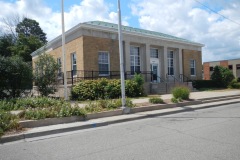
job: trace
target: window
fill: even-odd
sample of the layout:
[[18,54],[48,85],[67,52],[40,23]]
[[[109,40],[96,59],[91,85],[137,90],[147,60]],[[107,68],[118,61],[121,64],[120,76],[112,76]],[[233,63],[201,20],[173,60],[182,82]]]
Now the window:
[[57,63],[59,66],[58,73],[61,73],[62,71],[62,65],[61,58],[57,58]]
[[60,56],[58,59],[57,57],[57,63],[59,66],[58,73],[58,77],[61,77],[62,71],[62,64]]
[[195,76],[196,74],[196,64],[195,60],[190,60],[190,72],[191,76]]
[[228,66],[229,70],[232,70],[234,68],[232,67],[234,66],[230,65]]
[[71,56],[71,63],[72,67],[71,65],[72,68],[71,68],[73,72],[72,71],[73,75],[76,75],[77,68],[76,59],[76,53],[72,53]]
[[237,71],[238,70],[240,69],[240,64],[237,64],[236,67]]
[[140,49],[139,47],[131,46],[130,49],[130,55],[131,71],[131,75],[134,75],[136,73],[140,73]]
[[210,71],[213,71],[213,67],[210,67]]
[[109,75],[109,53],[107,52],[98,52],[98,59],[99,71],[99,75]]
[[150,57],[153,58],[158,58],[158,49],[151,48],[150,51]]
[[173,55],[173,51],[170,51],[168,54],[168,75],[174,75],[174,66]]

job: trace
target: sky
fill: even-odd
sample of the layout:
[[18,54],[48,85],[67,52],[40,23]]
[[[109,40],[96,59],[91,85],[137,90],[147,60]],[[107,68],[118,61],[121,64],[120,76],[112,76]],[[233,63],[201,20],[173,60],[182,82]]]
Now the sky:
[[[202,50],[203,62],[230,59],[235,59],[240,58],[240,0],[121,0],[122,20],[123,25],[145,29],[160,32],[187,39],[196,42],[201,43],[205,45]],[[49,41],[61,34],[61,0],[0,0],[0,4],[1,8],[0,13],[0,32],[9,32],[5,25],[4,20],[11,20],[24,16],[36,20],[47,35],[48,41]],[[66,31],[79,23],[97,20],[118,23],[117,10],[117,0],[64,0],[65,20]]]

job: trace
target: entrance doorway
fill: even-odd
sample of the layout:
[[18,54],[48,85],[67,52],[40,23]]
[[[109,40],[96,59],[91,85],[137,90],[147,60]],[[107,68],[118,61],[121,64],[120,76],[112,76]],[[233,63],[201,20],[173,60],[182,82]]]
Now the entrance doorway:
[[151,64],[152,78],[152,82],[158,82],[158,71],[159,73],[158,68],[158,64]]

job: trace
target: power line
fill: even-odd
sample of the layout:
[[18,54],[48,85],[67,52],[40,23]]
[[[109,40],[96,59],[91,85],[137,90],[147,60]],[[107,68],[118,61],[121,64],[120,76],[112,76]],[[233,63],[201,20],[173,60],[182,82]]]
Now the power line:
[[210,8],[197,0],[194,0],[206,8],[215,13],[228,20],[238,25],[240,25],[240,23],[237,22],[233,20],[228,18],[228,17],[225,16]]

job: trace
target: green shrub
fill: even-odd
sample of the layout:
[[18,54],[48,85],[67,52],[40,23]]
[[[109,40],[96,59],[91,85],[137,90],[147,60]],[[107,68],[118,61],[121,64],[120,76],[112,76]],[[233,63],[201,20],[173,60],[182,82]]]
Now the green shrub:
[[171,97],[171,102],[174,103],[178,103],[178,99],[177,99],[173,97],[172,99]]
[[10,111],[13,110],[23,110],[27,108],[48,108],[54,106],[59,106],[70,105],[67,102],[61,99],[56,99],[45,97],[29,97],[31,98],[26,98],[12,99],[4,100],[0,101],[0,110]]
[[164,103],[162,99],[158,97],[152,97],[154,98],[150,98],[149,101],[150,103],[157,104]]
[[57,63],[53,56],[43,53],[45,54],[41,54],[35,62],[34,61],[36,68],[34,74],[34,79],[36,87],[37,85],[37,90],[39,91],[42,96],[47,96],[55,92],[57,88],[57,70],[58,70],[60,66]]
[[197,89],[204,88],[219,88],[220,87],[215,81],[211,80],[195,80],[193,81],[192,82],[192,86]]
[[81,108],[77,106],[73,107],[70,105],[66,105],[68,106],[53,106],[49,108],[30,108],[24,111],[24,115],[23,113],[22,116],[24,119],[31,119],[35,120],[49,118],[65,117],[76,116],[81,116],[85,117],[86,113],[85,109]]
[[31,64],[24,62],[22,58],[18,56],[6,57],[4,57],[0,56],[0,99],[21,97],[23,95],[28,93],[28,92],[32,87],[32,71]]
[[234,76],[232,72],[227,68],[220,66],[215,66],[214,68],[214,72],[212,73],[211,78],[219,87],[227,87],[229,84],[234,78]]
[[21,113],[20,118],[27,119],[39,119],[50,118],[58,117],[79,116],[85,116],[86,112],[84,109],[80,108],[77,106],[71,106],[71,104],[61,99],[54,99],[46,97],[39,97],[35,98],[31,98],[13,99],[0,101],[0,110],[8,111],[15,110],[24,110],[22,114]]
[[240,89],[240,82],[239,84],[238,79],[233,79],[230,83],[228,87],[229,88],[236,89]]
[[[122,103],[121,99],[115,99],[111,100],[99,100],[94,102],[90,102],[89,104],[85,106],[86,111],[90,113],[101,112],[101,111],[112,110],[122,107]],[[126,99],[126,106],[131,108],[135,106],[130,99]]]
[[1,111],[0,109],[0,137],[5,133],[3,132],[8,131],[13,129],[17,129],[19,128],[18,119],[16,115],[13,115],[9,113],[11,112]]
[[[76,84],[72,89],[71,94],[71,98],[75,100],[89,100],[108,99],[112,99],[121,97],[121,85],[120,80],[109,80],[105,78],[100,78],[102,79],[94,80],[83,80]],[[129,97],[138,97],[143,95],[143,84],[144,82],[142,76],[136,74],[132,80],[125,80],[125,88],[126,96]]]
[[178,99],[179,98],[183,99],[184,100],[190,99],[189,98],[190,92],[188,88],[186,87],[175,87],[174,89],[173,87],[172,93],[174,98]]

